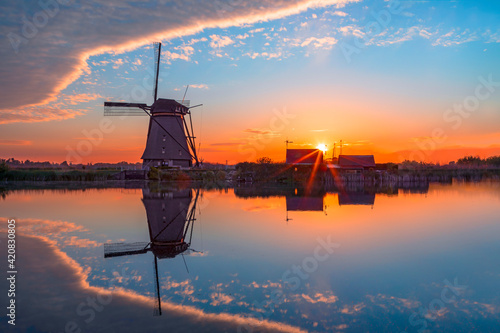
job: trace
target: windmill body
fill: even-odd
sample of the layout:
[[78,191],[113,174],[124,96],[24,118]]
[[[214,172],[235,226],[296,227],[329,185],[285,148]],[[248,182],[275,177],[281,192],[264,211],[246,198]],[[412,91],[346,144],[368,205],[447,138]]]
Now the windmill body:
[[144,169],[148,169],[152,167],[166,166],[177,167],[192,167],[192,157],[189,149],[188,138],[185,131],[185,124],[184,120],[186,115],[189,111],[187,107],[176,101],[171,99],[158,99],[151,107],[151,115],[148,132],[146,147],[142,156]]
[[185,241],[186,234],[190,219],[188,217],[189,210],[192,199],[192,192],[189,188],[184,190],[169,192],[150,192],[147,190],[143,190],[143,203],[146,210],[152,250],[158,258],[172,257],[187,250],[188,245]]
[[148,188],[144,188],[142,201],[146,211],[150,240],[149,242],[118,243],[108,243],[104,244],[105,257],[112,257],[128,255],[142,254],[151,251],[160,259],[167,258],[172,258],[188,250],[191,242],[196,209],[199,193],[198,189],[193,201],[193,194],[191,189],[178,190],[166,192],[160,191],[153,191]]

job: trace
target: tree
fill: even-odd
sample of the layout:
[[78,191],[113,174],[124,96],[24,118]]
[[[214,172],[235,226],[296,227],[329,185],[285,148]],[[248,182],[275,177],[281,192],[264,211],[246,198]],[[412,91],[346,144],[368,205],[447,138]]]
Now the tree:
[[7,165],[6,161],[2,159],[0,163],[0,174],[2,174],[8,171],[9,170],[9,166]]
[[271,158],[267,157],[262,157],[257,160],[257,163],[262,164],[272,164],[273,162]]
[[496,166],[500,166],[500,156],[492,156],[486,159],[486,163],[489,165]]
[[457,160],[457,164],[466,165],[475,165],[482,164],[482,162],[483,162],[479,156],[467,156]]
[[153,180],[160,180],[160,173],[159,169],[155,167],[151,167],[148,173],[148,179]]

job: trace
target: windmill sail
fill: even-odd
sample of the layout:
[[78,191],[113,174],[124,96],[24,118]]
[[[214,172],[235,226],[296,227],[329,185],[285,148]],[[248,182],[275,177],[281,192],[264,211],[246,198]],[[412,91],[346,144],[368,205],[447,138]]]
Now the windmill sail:
[[104,102],[104,116],[139,116],[148,115],[144,112],[147,107],[147,105],[143,103],[135,103],[113,102]]
[[147,253],[149,250],[149,243],[145,242],[137,242],[133,243],[104,243],[104,258],[113,257],[140,254]]
[[155,279],[155,290],[156,294],[155,303],[153,314],[155,316],[161,316],[162,313],[161,308],[161,298],[158,273],[157,257],[155,255],[154,259]]
[[[151,109],[146,105],[148,104],[140,103],[113,102],[104,102],[104,116],[149,116],[145,111]],[[178,103],[188,108],[190,107],[190,100],[174,100]]]
[[153,101],[157,100],[158,83],[159,75],[160,60],[161,52],[161,43],[154,43],[154,57],[155,61],[154,72],[155,78],[154,83],[155,81],[155,87],[153,93]]

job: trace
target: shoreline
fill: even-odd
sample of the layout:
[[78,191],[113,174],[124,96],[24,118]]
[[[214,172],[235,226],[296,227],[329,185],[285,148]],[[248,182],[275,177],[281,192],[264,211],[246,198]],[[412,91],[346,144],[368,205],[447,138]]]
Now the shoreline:
[[395,194],[399,191],[421,193],[427,192],[431,184],[449,185],[460,183],[500,182],[500,177],[494,177],[475,179],[453,178],[445,180],[430,180],[424,177],[389,177],[382,181],[375,181],[369,177],[361,178],[354,178],[355,173],[346,181],[332,178],[328,180],[323,179],[312,184],[267,182],[243,183],[236,183],[230,182],[217,184],[217,186],[188,181],[182,181],[122,180],[92,181],[0,181],[0,199],[5,199],[9,193],[20,191],[41,191],[45,190],[54,191],[75,191],[117,189],[138,190],[148,189],[153,192],[167,192],[185,188],[190,188],[208,190],[224,190],[233,189],[241,196],[264,196],[297,195],[297,189],[301,195],[314,196],[327,193],[354,192]]

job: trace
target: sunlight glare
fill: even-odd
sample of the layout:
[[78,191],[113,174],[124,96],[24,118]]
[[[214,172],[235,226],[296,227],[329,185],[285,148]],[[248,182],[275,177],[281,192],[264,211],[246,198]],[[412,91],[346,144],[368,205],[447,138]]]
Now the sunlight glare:
[[327,150],[327,146],[324,144],[318,144],[316,148],[317,149],[323,151],[324,154]]

